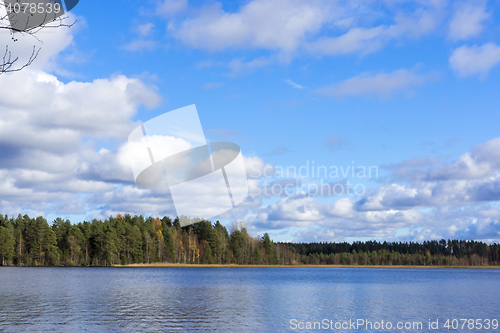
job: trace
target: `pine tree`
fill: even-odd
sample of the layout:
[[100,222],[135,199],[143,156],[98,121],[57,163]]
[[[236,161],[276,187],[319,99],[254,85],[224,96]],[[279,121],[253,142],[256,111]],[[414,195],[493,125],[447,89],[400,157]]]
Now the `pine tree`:
[[213,264],[214,264],[214,258],[213,260],[212,250],[209,244],[207,243],[204,249],[204,255],[203,259],[204,263]]
[[51,228],[47,224],[44,233],[43,245],[44,263],[49,264],[47,265],[55,266],[59,264],[59,253],[57,245],[57,239],[55,234]]
[[253,264],[256,265],[260,265],[261,263],[261,253],[259,248],[257,247],[256,246],[253,256]]
[[171,262],[175,262],[175,246],[170,227],[166,227],[164,234],[165,254],[167,261]]
[[0,227],[0,252],[1,262],[2,266],[5,266],[11,260],[14,255],[14,238],[11,232],[8,228],[1,226]]

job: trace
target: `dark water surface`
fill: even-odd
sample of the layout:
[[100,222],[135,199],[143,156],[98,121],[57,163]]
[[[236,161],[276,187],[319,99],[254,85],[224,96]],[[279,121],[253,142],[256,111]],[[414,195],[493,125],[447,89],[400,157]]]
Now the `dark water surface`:
[[[307,322],[328,322],[328,329],[339,332],[354,331],[351,327],[346,329],[347,321],[366,320],[393,324],[392,330],[379,328],[371,331],[398,331],[427,332],[429,320],[438,321],[439,329],[433,332],[454,332],[443,327],[447,319],[496,319],[500,319],[500,270],[478,269],[421,269],[249,268],[34,268],[0,267],[0,331],[15,332],[23,331],[92,332],[124,331],[215,331],[230,332],[256,332],[307,331]],[[423,329],[395,329],[398,322],[423,322]],[[474,324],[472,329],[464,328],[457,331],[482,331],[499,332],[500,328],[478,329]],[[358,331],[365,331],[366,326],[360,326]]]

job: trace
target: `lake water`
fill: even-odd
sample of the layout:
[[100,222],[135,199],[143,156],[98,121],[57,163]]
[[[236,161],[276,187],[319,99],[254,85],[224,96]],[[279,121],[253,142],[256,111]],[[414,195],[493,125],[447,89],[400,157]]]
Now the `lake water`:
[[[344,332],[370,330],[370,326],[360,325],[356,331],[351,323],[371,322],[371,331],[390,331],[427,332],[429,323],[438,321],[438,329],[433,332],[449,332],[455,330],[444,328],[446,320],[477,319],[470,329],[457,320],[459,331],[485,331],[498,332],[500,328],[493,330],[494,320],[500,320],[500,270],[478,269],[440,269],[278,268],[34,268],[0,267],[0,332],[36,331],[78,332],[139,331],[149,332],[188,331],[258,332],[315,331],[307,326],[316,324],[316,331],[331,331]],[[422,322],[422,329],[414,326],[410,329],[397,329],[396,324],[411,325]],[[490,320],[490,329],[486,329],[486,318]]]

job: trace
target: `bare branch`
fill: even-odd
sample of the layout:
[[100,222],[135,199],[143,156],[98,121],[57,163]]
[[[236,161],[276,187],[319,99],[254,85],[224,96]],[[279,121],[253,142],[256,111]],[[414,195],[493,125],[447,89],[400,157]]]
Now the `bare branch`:
[[[25,29],[13,28],[11,24],[11,18],[8,13],[6,15],[0,16],[0,34],[2,30],[8,30],[11,36],[12,42],[17,42],[19,37],[31,37],[35,39],[37,43],[43,44],[43,42],[37,35],[41,30],[65,27],[71,28],[77,22],[76,20],[70,24],[64,23],[68,16],[58,16],[56,19],[38,26],[30,27],[29,22],[26,23]],[[34,44],[32,52],[28,60],[24,64],[19,64],[19,56],[13,56],[7,44],[0,66],[0,74],[19,71],[31,65],[37,57],[41,49],[41,46],[38,47]],[[5,2],[0,0],[0,6],[5,7]],[[17,68],[16,65],[20,65]]]
[[38,48],[38,49],[34,46],[31,54],[29,58],[26,63],[24,63],[21,67],[13,68],[12,68],[14,64],[18,61],[18,57],[12,59],[12,55],[7,46],[6,45],[6,49],[4,54],[2,63],[0,65],[0,74],[19,71],[23,69],[28,66],[30,66],[37,57],[41,49],[42,48]]

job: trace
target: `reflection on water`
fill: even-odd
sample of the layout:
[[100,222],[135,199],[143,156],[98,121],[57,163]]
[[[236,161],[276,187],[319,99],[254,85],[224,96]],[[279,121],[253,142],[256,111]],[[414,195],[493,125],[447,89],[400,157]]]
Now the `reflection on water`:
[[421,321],[427,324],[429,319],[478,318],[499,318],[500,292],[500,270],[393,269],[267,268],[34,268],[0,267],[0,329],[8,332],[29,331],[50,331],[65,332],[88,331],[149,331],[217,330],[231,332],[270,331],[290,331],[290,320],[307,321],[363,319],[391,321]]

